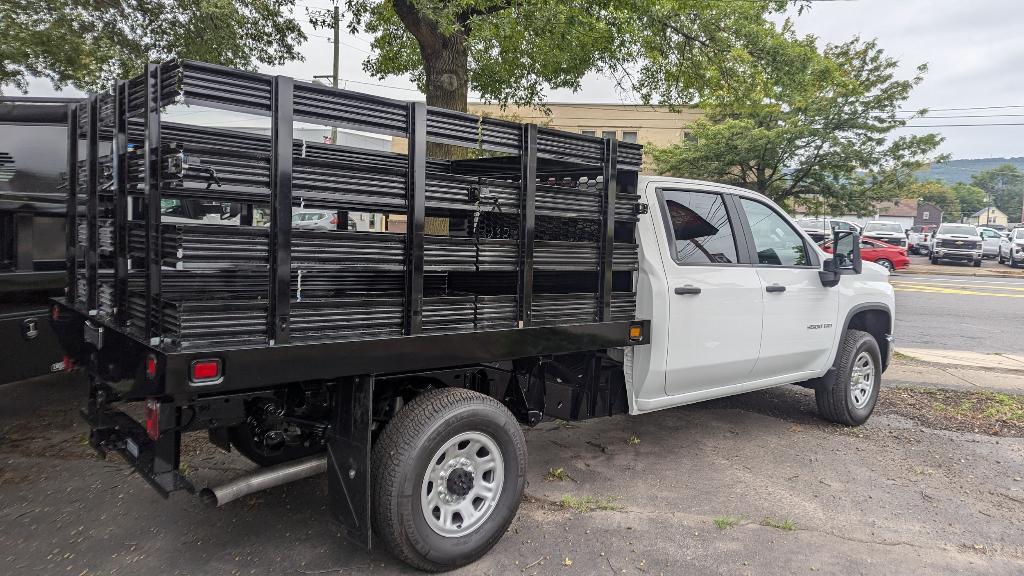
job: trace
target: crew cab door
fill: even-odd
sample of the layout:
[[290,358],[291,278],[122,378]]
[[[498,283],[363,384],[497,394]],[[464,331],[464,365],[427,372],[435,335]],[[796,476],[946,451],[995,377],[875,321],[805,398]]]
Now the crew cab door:
[[763,291],[764,316],[759,357],[751,375],[754,381],[823,370],[829,360],[837,329],[838,289],[822,287],[819,272],[821,264],[817,252],[784,215],[771,205],[751,198],[741,197],[738,202],[752,252],[751,256]]
[[657,193],[662,222],[656,229],[661,236],[662,258],[667,280],[668,322],[668,338],[665,373],[666,395],[673,396],[697,392],[747,382],[757,359],[761,339],[762,297],[761,283],[750,262],[731,196],[711,191],[660,189]]

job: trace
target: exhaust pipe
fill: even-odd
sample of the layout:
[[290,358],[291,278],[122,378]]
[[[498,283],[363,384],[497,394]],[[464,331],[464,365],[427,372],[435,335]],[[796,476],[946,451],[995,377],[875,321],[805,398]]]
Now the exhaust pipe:
[[218,507],[247,495],[326,472],[327,468],[327,455],[314,456],[261,469],[253,473],[235,479],[225,484],[212,488],[204,488],[199,495],[200,499],[205,503],[213,507]]

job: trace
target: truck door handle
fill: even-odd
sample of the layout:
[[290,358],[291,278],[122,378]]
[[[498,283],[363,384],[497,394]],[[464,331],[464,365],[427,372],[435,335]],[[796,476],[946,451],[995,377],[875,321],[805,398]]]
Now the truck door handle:
[[786,287],[782,285],[777,284],[773,284],[766,287],[766,292],[773,293],[780,293],[786,291]]
[[693,286],[689,284],[681,287],[676,287],[674,290],[675,294],[680,295],[697,295],[701,293],[701,288]]

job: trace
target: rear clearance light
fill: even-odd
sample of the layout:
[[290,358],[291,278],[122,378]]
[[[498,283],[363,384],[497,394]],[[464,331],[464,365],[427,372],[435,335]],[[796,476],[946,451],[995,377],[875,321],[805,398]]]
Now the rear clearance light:
[[193,361],[191,365],[190,375],[190,379],[193,384],[204,384],[213,383],[221,380],[222,376],[222,364],[220,359],[203,359]]
[[154,399],[147,399],[145,406],[145,421],[147,436],[154,441],[158,440],[160,435],[160,405],[158,401]]
[[155,380],[157,375],[157,358],[151,354],[146,357],[145,374],[147,379],[151,380]]

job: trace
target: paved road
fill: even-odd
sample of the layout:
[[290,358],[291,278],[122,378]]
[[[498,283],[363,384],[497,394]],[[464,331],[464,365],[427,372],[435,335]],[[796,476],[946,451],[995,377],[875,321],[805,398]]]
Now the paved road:
[[1024,279],[1006,278],[991,278],[897,274],[890,280],[896,290],[897,310],[897,347],[963,350],[985,353],[994,352],[1021,354],[1024,350]]

